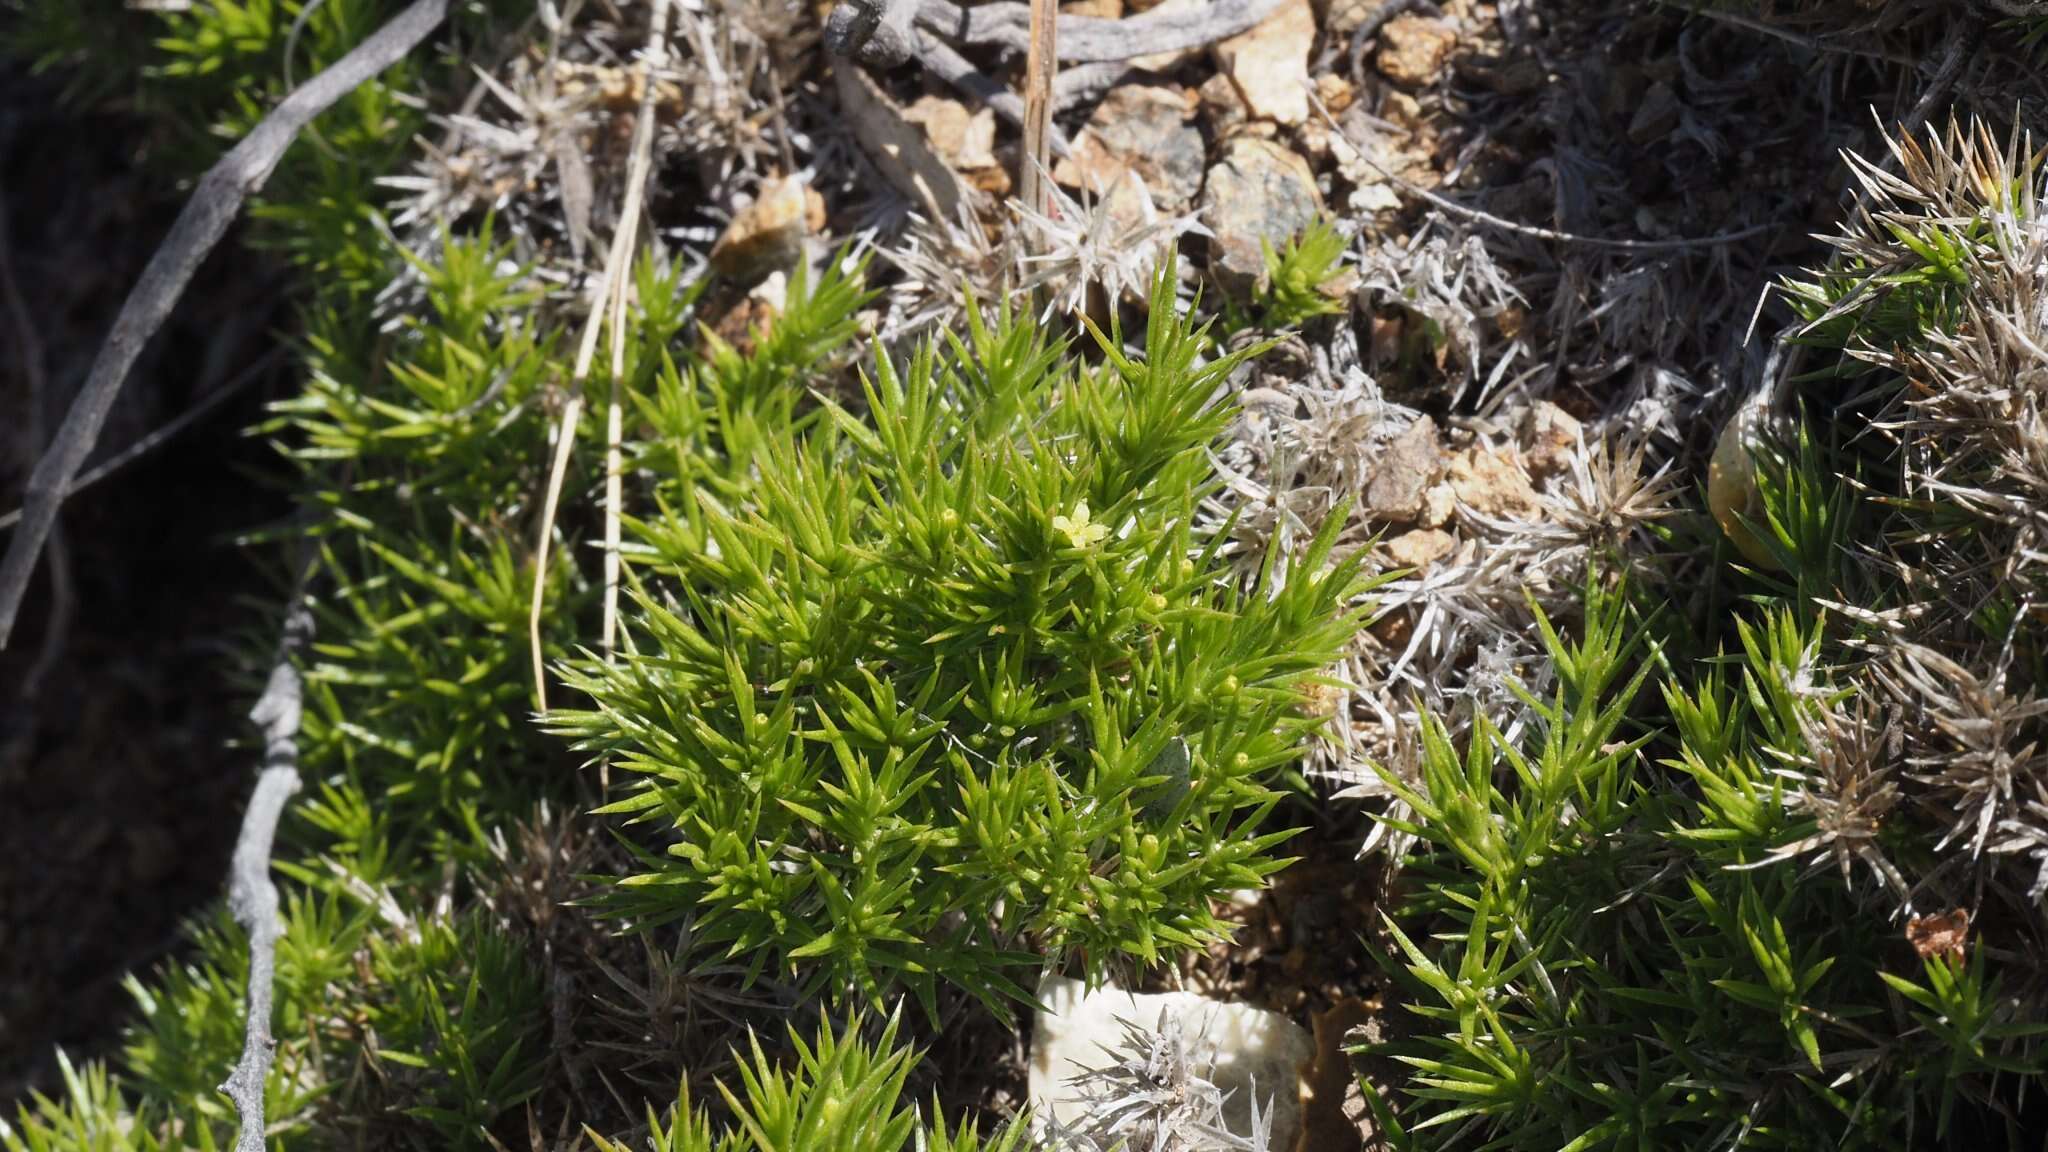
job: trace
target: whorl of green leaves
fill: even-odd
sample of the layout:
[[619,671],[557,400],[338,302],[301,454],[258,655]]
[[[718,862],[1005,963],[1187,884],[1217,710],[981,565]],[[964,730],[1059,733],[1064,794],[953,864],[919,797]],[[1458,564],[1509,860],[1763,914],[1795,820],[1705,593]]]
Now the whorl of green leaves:
[[[713,1123],[684,1090],[666,1118],[649,1113],[647,1146],[653,1152],[898,1152],[913,1146],[923,1152],[1025,1152],[1032,1147],[1025,1122],[1012,1122],[986,1138],[964,1121],[950,1131],[941,1112],[928,1128],[919,1113],[902,1100],[905,1079],[918,1061],[918,1053],[897,1043],[897,1022],[892,1016],[872,1044],[862,1041],[852,1019],[838,1032],[822,1016],[815,1039],[808,1041],[792,1027],[787,1038],[795,1058],[781,1066],[764,1054],[758,1038],[750,1036],[751,1060],[740,1065],[738,1089],[721,1082],[718,1089],[733,1118],[714,1135]],[[598,1152],[631,1152],[639,1146],[592,1136]]]
[[1277,250],[1269,241],[1261,240],[1266,278],[1255,294],[1254,304],[1260,326],[1268,330],[1296,327],[1316,317],[1344,312],[1346,305],[1341,297],[1334,297],[1324,289],[1338,270],[1349,241],[1326,218],[1319,218]]
[[942,980],[990,1002],[1024,995],[1009,973],[1037,950],[1077,953],[1092,973],[1119,956],[1147,962],[1220,936],[1209,901],[1282,867],[1268,785],[1314,724],[1301,709],[1303,680],[1328,664],[1352,624],[1344,603],[1356,584],[1352,563],[1327,568],[1328,534],[1281,579],[1276,555],[1255,588],[1243,590],[1192,532],[1196,507],[1215,485],[1206,450],[1229,416],[1218,390],[1241,356],[1207,359],[1207,340],[1159,290],[1140,357],[1125,354],[1120,336],[1097,333],[1102,362],[1088,365],[1008,313],[905,359],[879,355],[857,406],[827,400],[780,427],[761,427],[744,488],[691,487],[636,524],[638,583],[626,650],[615,665],[585,660],[567,678],[597,704],[551,718],[585,748],[646,779],[611,809],[666,828],[667,851],[615,885],[610,908],[639,922],[693,917],[695,937],[814,991],[856,991],[873,1001],[904,985],[930,1006]]

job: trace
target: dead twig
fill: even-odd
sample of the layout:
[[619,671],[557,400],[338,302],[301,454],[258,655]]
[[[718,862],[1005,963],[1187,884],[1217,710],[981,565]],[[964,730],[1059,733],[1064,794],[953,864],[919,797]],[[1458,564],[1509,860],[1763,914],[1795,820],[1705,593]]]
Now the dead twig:
[[281,933],[278,894],[269,874],[272,845],[284,805],[300,786],[297,745],[302,713],[302,682],[294,660],[310,641],[315,623],[304,592],[314,566],[304,565],[286,616],[276,657],[265,689],[250,715],[263,733],[262,770],[243,818],[232,858],[229,900],[232,915],[249,935],[249,964],[246,998],[245,1045],[240,1059],[220,1089],[232,1099],[239,1117],[235,1152],[265,1152],[265,1084],[276,1044],[270,1033],[276,943]]
[[[828,15],[823,42],[830,52],[881,68],[893,68],[913,59],[951,86],[990,107],[1000,118],[1032,133],[1025,100],[965,58],[954,46],[995,46],[1033,56],[1036,0],[963,8],[946,0],[842,0]],[[1152,12],[1125,19],[1053,15],[1047,55],[1056,63],[1082,65],[1054,76],[1051,109],[1060,112],[1094,100],[1132,70],[1132,59],[1200,47],[1250,29],[1278,8],[1280,0],[1217,0],[1199,12]],[[1048,135],[1054,156],[1068,155],[1068,143],[1055,127]]]
[[166,319],[201,262],[222,237],[246,199],[262,187],[294,139],[308,123],[356,87],[406,56],[443,20],[449,0],[418,0],[337,62],[293,91],[201,178],[193,194],[128,297],[54,441],[32,473],[25,493],[22,522],[0,563],[0,649],[6,646],[32,575],[65,494],[95,444],[121,386],[145,344]]
[[1045,212],[1046,206],[1042,182],[1050,164],[1049,145],[1057,55],[1059,15],[1055,0],[1031,0],[1029,46],[1025,71],[1023,141],[1019,180],[1021,202],[1032,212]]
[[629,268],[651,163],[657,67],[666,66],[670,0],[655,0],[650,18],[648,47],[642,58],[642,99],[636,115],[633,147],[621,213],[572,368],[571,391],[556,429],[556,445],[537,539],[534,578],[530,600],[529,635],[537,705],[543,712],[547,708],[544,652],[541,632],[550,545],[564,479],[584,403],[583,388],[594,359],[599,331],[609,316],[613,326],[612,389],[608,420],[604,646],[609,653],[616,625],[618,542],[617,504],[619,491],[617,445],[623,427],[617,390],[623,367],[623,333]]
[[[1200,47],[1245,31],[1259,24],[1278,8],[1281,0],[1215,0],[1198,12],[1158,10],[1123,19],[1070,16],[1057,17],[1057,60],[1064,65],[1126,60]],[[964,9],[948,0],[917,0],[917,24],[941,37],[963,45],[990,45],[1021,52],[1030,51],[1035,5],[1013,0]]]
[[[978,68],[931,30],[920,32],[913,24],[920,0],[846,0],[829,13],[822,41],[831,53],[885,69],[896,67],[911,59],[961,93],[990,108],[1001,119],[1028,132],[1025,101],[996,78]],[[1055,127],[1050,138],[1055,155],[1067,156],[1068,144]]]

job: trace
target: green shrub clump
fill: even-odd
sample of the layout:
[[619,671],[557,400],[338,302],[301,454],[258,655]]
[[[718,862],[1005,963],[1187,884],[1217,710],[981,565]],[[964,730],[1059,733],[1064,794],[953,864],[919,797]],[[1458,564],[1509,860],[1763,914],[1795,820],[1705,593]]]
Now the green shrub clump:
[[1245,586],[1195,532],[1196,511],[1216,485],[1206,451],[1229,417],[1221,386],[1242,355],[1208,359],[1206,333],[1175,312],[1162,279],[1140,357],[1126,355],[1120,335],[1096,333],[1100,363],[1084,363],[1034,324],[1004,314],[900,361],[880,351],[860,393],[749,425],[753,474],[743,486],[679,486],[656,515],[635,522],[635,606],[620,659],[576,663],[567,679],[596,703],[552,718],[584,748],[642,776],[642,786],[610,808],[659,825],[667,847],[609,893],[612,910],[643,922],[692,917],[694,936],[808,992],[855,992],[874,1002],[904,986],[935,1011],[936,987],[948,982],[990,1003],[1026,996],[1011,974],[1043,952],[1074,954],[1091,975],[1121,957],[1145,963],[1223,935],[1209,902],[1281,868],[1269,783],[1315,725],[1303,707],[1306,678],[1328,665],[1351,627],[1354,564],[1328,564],[1331,537]]
[[2040,550],[2048,371],[2041,157],[2021,142],[1957,128],[1892,144],[1899,175],[1856,162],[1871,207],[1844,222],[1838,260],[1789,284],[1809,369],[1790,392],[1852,427],[1836,437],[1799,429],[1759,452],[1756,531],[1769,568],[1730,570],[1735,611],[1704,622],[1649,611],[1621,585],[1595,581],[1573,640],[1545,632],[1559,685],[1551,700],[1524,697],[1532,735],[1514,739],[1481,722],[1464,750],[1431,725],[1415,772],[1386,774],[1409,813],[1388,822],[1413,840],[1410,895],[1391,929],[1417,1032],[1378,1049],[1407,1068],[1385,1120],[1409,1145],[1531,1149],[1636,1147],[1883,1148],[1982,1141],[2014,1148],[2044,1129],[2039,1086],[2048,1075],[2048,954],[2042,943],[2042,895],[2048,891],[2048,722],[2039,608],[2048,582]]

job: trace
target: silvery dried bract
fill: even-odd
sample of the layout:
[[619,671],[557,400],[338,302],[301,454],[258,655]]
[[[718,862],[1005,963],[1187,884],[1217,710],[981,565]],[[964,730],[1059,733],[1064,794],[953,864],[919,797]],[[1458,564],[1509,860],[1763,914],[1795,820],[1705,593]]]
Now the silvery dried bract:
[[987,229],[963,203],[960,218],[952,221],[913,217],[901,238],[893,244],[878,245],[878,253],[900,273],[888,288],[888,310],[880,331],[883,340],[894,340],[953,325],[970,298],[985,304],[1006,300],[1008,286],[1015,281],[1015,256],[1008,243],[992,241]]
[[1360,299],[1402,309],[1438,328],[1460,382],[1452,400],[1462,399],[1473,380],[1483,380],[1490,392],[1524,349],[1513,339],[1497,350],[1489,348],[1484,329],[1510,308],[1522,304],[1522,297],[1478,234],[1457,234],[1432,220],[1404,239],[1385,238],[1361,245],[1358,261]]
[[1042,183],[1049,201],[1044,211],[1013,203],[1028,254],[1021,257],[1024,270],[1021,289],[1046,293],[1048,314],[1084,312],[1091,291],[1099,291],[1112,306],[1128,297],[1144,299],[1161,263],[1183,235],[1207,235],[1207,231],[1191,213],[1162,214],[1157,208],[1141,177],[1129,171],[1121,185],[1094,196],[1072,197],[1048,176]]
[[1045,1134],[1049,1148],[1070,1152],[1270,1152],[1272,1116],[1270,1106],[1261,1109],[1254,1084],[1247,1130],[1234,1133],[1225,1122],[1224,1107],[1228,1095],[1208,1078],[1214,1055],[1199,1037],[1187,1038],[1181,1019],[1164,1008],[1151,1028],[1126,1020],[1120,1043],[1104,1049],[1114,1062],[1073,1078],[1086,1100],[1085,1114],[1062,1124],[1047,1124]]

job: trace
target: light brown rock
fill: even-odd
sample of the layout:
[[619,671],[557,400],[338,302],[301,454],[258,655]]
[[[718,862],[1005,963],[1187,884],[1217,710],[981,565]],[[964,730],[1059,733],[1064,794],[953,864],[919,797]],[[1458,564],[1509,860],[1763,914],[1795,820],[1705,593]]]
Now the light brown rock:
[[1098,106],[1073,143],[1071,155],[1055,164],[1053,176],[1063,186],[1080,188],[1092,193],[1105,193],[1122,183],[1127,172],[1139,175],[1160,211],[1174,214],[1190,207],[1199,193],[1203,178],[1204,147],[1200,131],[1190,121],[1190,98],[1183,89],[1165,85],[1128,84],[1113,89]]
[[1059,6],[1061,14],[1071,16],[1081,16],[1105,19],[1118,19],[1122,17],[1124,8],[1123,0],[1067,0]]
[[1427,528],[1441,527],[1449,522],[1455,513],[1457,500],[1455,489],[1447,482],[1439,482],[1424,493],[1422,510],[1416,521],[1419,526]]
[[1369,16],[1377,11],[1383,0],[1320,0],[1318,15],[1327,34],[1333,37],[1347,37]]
[[1207,172],[1201,197],[1202,219],[1212,232],[1209,245],[1211,270],[1230,288],[1239,289],[1258,282],[1264,275],[1264,242],[1279,247],[1307,227],[1323,210],[1323,201],[1308,162],[1278,142],[1240,134],[1224,141],[1218,160]]
[[1532,478],[1539,480],[1569,469],[1572,454],[1580,443],[1582,428],[1580,421],[1549,401],[1539,401],[1530,408],[1524,418],[1520,432],[1523,457]]
[[772,270],[789,267],[801,256],[803,240],[811,232],[814,221],[822,223],[824,212],[822,197],[802,179],[784,178],[768,181],[752,203],[738,211],[710,252],[710,262],[720,273],[742,279],[760,276]]
[[1356,96],[1355,88],[1351,81],[1335,73],[1324,73],[1317,76],[1314,81],[1317,97],[1333,116],[1344,112],[1352,105]]
[[1220,139],[1240,129],[1249,120],[1249,112],[1243,97],[1227,75],[1217,72],[1207,78],[1199,88],[1199,104],[1213,135]]
[[1307,64],[1316,33],[1315,21],[1308,0],[1285,0],[1272,14],[1253,28],[1218,43],[1215,50],[1219,69],[1228,75],[1242,94],[1253,117],[1288,125],[1302,124],[1309,116]]
[[1541,505],[1524,468],[1512,455],[1481,446],[1475,446],[1453,454],[1447,477],[1460,502],[1476,511],[1489,516],[1531,520],[1539,516]]
[[996,134],[995,116],[991,109],[984,107],[971,112],[960,102],[928,94],[904,109],[903,119],[923,127],[934,152],[960,172],[997,165],[993,151]]
[[1418,419],[1383,451],[1375,461],[1364,494],[1365,507],[1375,518],[1396,523],[1414,522],[1424,509],[1425,495],[1443,474],[1443,458],[1434,421],[1428,415]]
[[744,356],[751,356],[760,342],[770,335],[786,304],[787,282],[782,271],[775,271],[721,315],[712,325],[713,332],[733,346]]
[[1408,13],[1390,20],[1379,32],[1379,49],[1374,63],[1382,75],[1397,84],[1413,88],[1424,87],[1436,81],[1457,41],[1456,31],[1443,21]]
[[[1305,124],[1300,131],[1305,147],[1312,151],[1324,149],[1335,162],[1337,172],[1350,187],[1341,200],[1346,212],[1354,216],[1367,216],[1383,211],[1397,210],[1401,205],[1400,197],[1387,173],[1398,168],[1400,161],[1385,148],[1385,137],[1366,129],[1364,122],[1370,119],[1363,106],[1356,106],[1337,116],[1341,130],[1335,130],[1320,118]],[[1358,146],[1362,140],[1374,152],[1370,157]]]
[[1457,549],[1457,540],[1450,533],[1434,528],[1419,528],[1388,539],[1381,545],[1385,555],[1397,567],[1425,571],[1436,561],[1451,555]]

